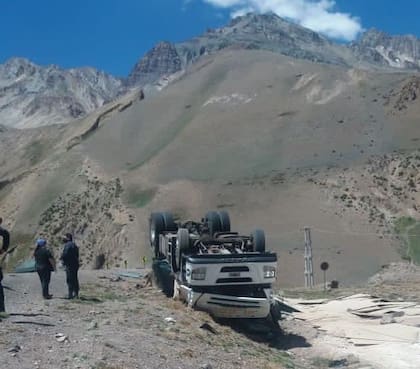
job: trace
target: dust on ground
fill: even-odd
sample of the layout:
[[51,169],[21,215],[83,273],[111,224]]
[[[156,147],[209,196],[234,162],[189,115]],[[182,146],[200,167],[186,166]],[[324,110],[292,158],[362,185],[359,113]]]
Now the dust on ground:
[[[36,274],[8,274],[5,278],[7,311],[11,315],[0,322],[0,360],[5,367],[12,369],[37,368],[41,369],[70,368],[86,369],[173,368],[317,368],[380,369],[376,365],[358,357],[349,344],[317,329],[309,322],[298,319],[285,319],[280,321],[280,330],[258,320],[242,321],[238,320],[217,322],[205,313],[189,309],[182,303],[166,297],[158,288],[147,283],[148,269],[136,269],[141,278],[126,277],[119,270],[81,271],[81,300],[64,300],[66,289],[64,271],[53,274],[51,288],[54,298],[48,301],[42,300],[39,281]],[[287,291],[285,294],[310,298],[334,298],[359,292],[375,293],[380,296],[403,299],[419,295],[420,268],[408,264],[400,263],[387,266],[366,285],[362,288],[332,290],[325,292],[320,288],[310,292],[302,290]]]
[[[155,368],[291,368],[309,367],[303,363],[295,365],[293,355],[275,345],[270,347],[274,340],[268,329],[264,331],[262,342],[248,337],[230,326],[217,323],[206,314],[189,309],[180,302],[167,298],[157,288],[145,285],[145,279],[119,277],[115,271],[82,271],[80,276],[81,288],[81,298],[77,300],[64,300],[66,289],[64,272],[60,271],[52,276],[51,291],[55,298],[47,301],[42,299],[38,277],[35,273],[6,275],[4,285],[10,288],[6,290],[6,305],[9,316],[0,322],[0,363],[10,369],[37,368],[41,369],[71,368],[88,369]],[[143,275],[146,270],[139,270]]]

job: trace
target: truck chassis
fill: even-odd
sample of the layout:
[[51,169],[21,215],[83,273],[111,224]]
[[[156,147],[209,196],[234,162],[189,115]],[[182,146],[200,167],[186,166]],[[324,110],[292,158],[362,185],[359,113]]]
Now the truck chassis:
[[209,211],[200,222],[191,221],[181,222],[175,222],[172,214],[168,212],[156,212],[151,214],[149,224],[150,245],[153,249],[156,262],[168,272],[170,288],[165,292],[186,302],[191,307],[209,312],[213,316],[219,318],[266,318],[274,304],[272,285],[276,280],[277,254],[265,251],[265,233],[261,230],[257,229],[248,236],[240,235],[236,232],[232,232],[229,214],[225,211]]

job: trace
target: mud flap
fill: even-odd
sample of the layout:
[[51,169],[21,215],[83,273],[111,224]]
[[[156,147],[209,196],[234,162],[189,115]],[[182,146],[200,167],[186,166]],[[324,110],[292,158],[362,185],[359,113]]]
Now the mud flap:
[[174,280],[175,280],[170,264],[165,260],[161,260],[155,259],[153,262],[152,267],[155,281],[157,286],[164,292],[167,297],[174,297]]
[[279,303],[275,300],[274,301],[270,307],[270,315],[272,319],[274,322],[278,322],[282,317],[281,311],[281,307]]

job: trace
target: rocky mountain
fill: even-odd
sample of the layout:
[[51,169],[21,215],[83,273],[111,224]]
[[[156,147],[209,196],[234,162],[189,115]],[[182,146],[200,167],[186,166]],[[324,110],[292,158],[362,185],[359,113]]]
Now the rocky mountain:
[[250,13],[233,19],[227,26],[217,29],[209,29],[202,35],[181,43],[175,44],[164,42],[158,44],[136,63],[128,78],[129,85],[161,84],[161,78],[168,79],[173,74],[184,70],[204,56],[218,52],[224,49],[265,50],[295,58],[321,63],[352,67],[371,68],[397,68],[407,70],[420,69],[420,40],[413,36],[391,36],[375,30],[370,30],[361,35],[360,39],[348,45],[341,44],[330,40],[311,30],[281,18],[273,13],[263,14],[256,14]]
[[66,70],[54,65],[43,67],[35,64],[26,59],[20,58],[12,58],[0,66],[0,124],[17,128],[30,128],[45,125],[66,123],[70,120],[82,117],[118,96],[124,89],[124,81],[90,67]]
[[352,43],[349,47],[359,59],[370,63],[377,66],[385,66],[402,69],[415,70],[420,70],[420,40],[413,35],[397,36],[392,36],[375,29],[371,29],[363,34],[357,42]]
[[300,59],[332,64],[348,65],[351,54],[346,48],[334,43],[315,32],[283,19],[272,13],[259,15],[251,13],[234,19],[227,26],[217,29],[209,29],[203,35],[181,43],[173,44],[166,42],[160,42],[142,57],[135,65],[128,77],[128,82],[130,86],[138,85],[153,84],[164,78],[168,78],[173,74],[184,70],[190,65],[196,62],[202,57],[228,48],[243,49],[266,50]]
[[334,43],[317,33],[311,30],[290,22],[272,13],[264,14],[255,14],[251,13],[234,19],[227,26],[219,29],[210,29],[203,35],[183,43],[177,44],[176,47],[184,65],[191,63],[202,55],[228,48],[251,49],[258,49],[270,51],[301,59],[324,63],[346,65],[351,56],[346,48]]

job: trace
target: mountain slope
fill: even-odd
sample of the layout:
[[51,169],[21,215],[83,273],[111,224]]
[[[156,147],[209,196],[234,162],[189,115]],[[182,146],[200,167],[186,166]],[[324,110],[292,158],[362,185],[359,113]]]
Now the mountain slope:
[[[247,50],[230,47],[218,52],[204,53],[160,93],[146,97],[139,91],[119,97],[71,125],[44,127],[29,130],[3,129],[0,135],[0,211],[18,241],[26,246],[17,259],[30,254],[29,245],[40,234],[45,235],[54,247],[59,247],[60,235],[66,231],[74,232],[80,245],[84,266],[89,268],[105,262],[110,265],[137,265],[143,256],[151,257],[147,242],[147,221],[150,211],[169,210],[183,218],[200,219],[209,209],[226,209],[231,213],[233,228],[246,234],[259,227],[266,230],[268,247],[280,254],[280,285],[299,285],[302,280],[302,227],[311,226],[313,230],[314,262],[329,261],[329,276],[345,284],[364,281],[383,265],[401,258],[400,249],[403,245],[393,231],[398,218],[409,216],[420,220],[416,172],[397,169],[406,166],[417,166],[416,152],[420,135],[418,116],[420,112],[418,76],[389,70],[362,70],[343,65],[313,62],[262,50]],[[175,55],[173,46],[161,45],[164,55]],[[161,70],[178,66],[161,59]],[[389,180],[389,186],[381,186],[374,174]],[[140,68],[154,74],[151,60]]]
[[[194,179],[246,177],[260,171],[283,170],[289,167],[309,167],[331,165],[341,162],[358,160],[391,149],[395,144],[393,120],[384,106],[389,85],[398,83],[402,76],[389,74],[379,74],[375,76],[380,82],[370,81],[370,73],[362,71],[301,61],[268,52],[232,50],[202,59],[190,69],[188,76],[172,84],[158,96],[152,98],[124,113],[118,124],[110,125],[99,131],[89,143],[88,151],[102,159],[110,169],[120,168],[129,163],[128,168],[137,168],[150,161],[159,161],[158,172],[153,173],[158,179],[189,178]],[[115,156],[107,150],[108,145],[120,147],[119,155]],[[182,159],[182,166],[176,165]]]
[[[392,231],[394,217],[418,215],[404,205],[413,200],[392,197],[393,208],[383,205],[382,195],[370,189],[375,181],[371,176],[372,158],[381,159],[397,150],[405,150],[394,159],[404,162],[403,156],[417,149],[420,132],[417,120],[420,107],[415,96],[417,78],[404,74],[370,72],[325,64],[317,64],[259,50],[227,50],[203,58],[188,69],[187,73],[158,94],[143,100],[141,93],[122,97],[72,124],[24,131],[9,129],[0,136],[0,150],[4,163],[1,167],[0,210],[14,232],[28,240],[42,233],[55,245],[59,245],[59,237],[66,229],[74,232],[81,247],[84,266],[93,268],[100,259],[112,265],[121,265],[126,259],[135,266],[142,256],[151,256],[147,243],[147,220],[149,212],[160,209],[172,211],[184,218],[200,219],[209,209],[226,209],[231,213],[233,227],[246,234],[257,228],[266,229],[268,247],[280,253],[280,285],[299,285],[302,278],[300,270],[303,226],[313,226],[314,262],[329,261],[331,277],[348,284],[365,280],[384,264],[400,259],[397,240]],[[393,176],[393,185],[401,187]]]
[[[169,209],[186,217],[200,218],[206,209],[219,208],[226,209],[231,213],[234,227],[246,233],[259,226],[266,230],[269,243],[280,255],[281,284],[299,284],[301,256],[302,235],[299,230],[308,224],[314,228],[315,264],[327,259],[331,266],[331,274],[344,283],[356,282],[368,277],[382,265],[399,259],[397,241],[392,233],[393,218],[407,213],[400,199],[395,199],[395,211],[380,210],[381,197],[374,197],[365,211],[343,205],[340,191],[336,198],[330,195],[331,189],[324,184],[329,178],[333,182],[345,178],[340,190],[353,189],[352,180],[356,178],[368,187],[372,180],[363,164],[375,157],[382,157],[397,150],[411,151],[418,147],[414,138],[420,137],[420,131],[415,117],[420,108],[417,100],[407,100],[405,109],[400,110],[397,103],[408,88],[414,88],[413,78],[407,75],[363,71],[337,66],[316,64],[261,51],[230,50],[223,53],[208,56],[192,67],[186,76],[171,85],[159,95],[136,104],[111,120],[80,146],[81,150],[110,173],[122,173],[125,191],[143,200],[136,219],[146,219],[148,212],[154,209]],[[112,155],[109,147],[119,147],[118,155]],[[363,198],[363,185],[356,198]],[[345,176],[351,167],[355,174]]]

